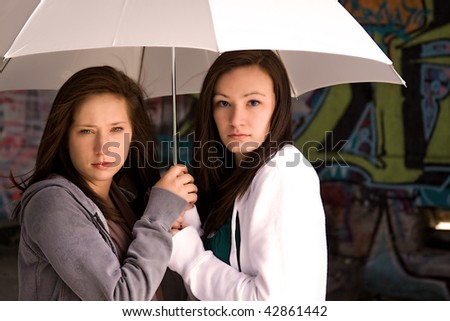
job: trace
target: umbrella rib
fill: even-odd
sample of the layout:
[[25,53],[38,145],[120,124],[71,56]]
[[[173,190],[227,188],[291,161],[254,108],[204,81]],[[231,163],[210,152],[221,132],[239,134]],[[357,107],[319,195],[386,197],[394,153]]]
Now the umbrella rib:
[[139,83],[142,83],[142,78],[143,66],[145,54],[146,47],[144,46],[142,51],[141,56],[139,72],[138,79]]
[[1,74],[10,60],[12,58],[7,58],[3,57],[2,61],[0,63],[0,72]]
[[[296,91],[296,89],[293,84],[288,74],[290,88],[291,90],[291,97],[297,97],[299,96]],[[283,60],[278,50],[274,50],[274,51],[280,59],[282,62]]]

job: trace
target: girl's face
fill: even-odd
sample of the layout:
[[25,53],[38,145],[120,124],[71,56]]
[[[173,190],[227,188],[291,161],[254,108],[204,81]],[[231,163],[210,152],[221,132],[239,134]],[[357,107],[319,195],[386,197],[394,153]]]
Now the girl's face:
[[122,98],[115,95],[106,93],[93,95],[86,100],[83,104],[78,107],[74,114],[73,124],[69,130],[69,151],[70,157],[75,168],[92,189],[101,195],[103,191],[108,191],[113,177],[123,165],[127,157],[132,134],[132,126],[128,115],[126,101]]
[[273,82],[270,76],[262,69],[256,65],[251,66],[239,67],[222,75],[217,81],[213,97],[213,116],[222,142],[235,156],[237,161],[242,160],[243,154],[250,152],[258,148],[264,141],[270,129],[270,123],[271,117],[275,108],[275,96],[273,88]]

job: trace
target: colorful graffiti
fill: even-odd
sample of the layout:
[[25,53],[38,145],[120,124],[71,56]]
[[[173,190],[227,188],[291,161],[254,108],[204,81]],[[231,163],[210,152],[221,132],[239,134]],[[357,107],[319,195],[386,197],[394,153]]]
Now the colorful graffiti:
[[[294,135],[297,144],[315,162],[322,181],[323,198],[326,205],[331,253],[363,259],[365,263],[364,274],[365,286],[384,297],[410,299],[449,299],[450,259],[450,231],[434,231],[427,223],[426,208],[447,212],[450,208],[450,131],[448,124],[450,117],[450,39],[450,3],[446,1],[391,0],[339,1],[351,12],[392,59],[395,66],[407,83],[407,88],[385,84],[357,84],[337,86],[310,93],[306,100],[306,110]],[[332,161],[340,158],[339,164]]]
[[[399,187],[420,189],[424,196],[435,190],[442,191],[442,198],[438,204],[443,207],[450,207],[449,189],[450,151],[447,144],[450,134],[446,124],[449,119],[449,99],[450,47],[448,18],[446,28],[428,21],[430,8],[425,8],[423,1],[343,1],[344,4],[365,27],[375,40],[380,38],[381,44],[407,82],[408,88],[386,84],[357,84],[336,86],[312,93],[307,97],[308,113],[296,130],[294,137],[298,146],[308,146],[306,153],[310,154],[312,159],[331,159],[333,152],[330,147],[336,148],[336,143],[346,144],[339,151],[350,167],[344,171],[335,169],[328,165],[320,170],[322,178],[326,180],[335,179],[357,180],[374,186]],[[436,196],[431,200],[424,197],[420,200],[422,205],[436,205]],[[317,148],[312,148],[307,142],[317,142]],[[329,136],[324,133],[332,133],[332,142]]]
[[50,91],[20,91],[16,92],[4,92],[0,94],[0,219],[4,220],[8,218],[16,200],[20,197],[17,190],[11,188],[11,184],[7,178],[12,173],[15,175],[21,175],[25,174],[33,168],[36,154],[40,139],[50,107],[52,101],[54,97],[55,93]]

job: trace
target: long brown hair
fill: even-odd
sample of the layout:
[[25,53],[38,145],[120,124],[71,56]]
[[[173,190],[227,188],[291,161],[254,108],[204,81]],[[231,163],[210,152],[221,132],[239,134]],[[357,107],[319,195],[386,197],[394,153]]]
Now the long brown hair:
[[[196,113],[195,142],[193,162],[193,172],[199,189],[197,206],[204,222],[205,237],[216,230],[226,222],[227,218],[231,215],[235,199],[241,197],[249,187],[257,171],[284,145],[292,141],[291,124],[291,91],[289,79],[285,68],[281,60],[272,50],[247,50],[227,52],[220,55],[210,68],[204,80]],[[213,116],[213,100],[216,83],[222,75],[236,68],[257,65],[269,75],[272,80],[276,103],[270,123],[270,130],[269,134],[259,148],[249,154],[245,161],[238,166],[234,164],[232,153],[222,144]]]
[[[11,172],[10,177],[13,184],[23,192],[32,184],[46,179],[53,174],[61,175],[76,185],[90,198],[94,201],[107,218],[118,220],[117,214],[106,205],[81,177],[73,165],[68,151],[68,132],[73,122],[73,117],[76,110],[91,95],[107,93],[117,95],[125,99],[127,106],[133,133],[128,155],[123,168],[115,175],[114,179],[118,184],[131,190],[136,196],[135,200],[130,204],[138,217],[141,215],[145,205],[145,197],[148,187],[152,186],[160,177],[156,165],[155,151],[153,146],[154,138],[153,126],[144,106],[144,94],[142,88],[134,81],[122,72],[108,66],[99,66],[84,69],[71,76],[62,86],[56,96],[51,108],[38,150],[37,157],[34,169],[28,177],[21,177],[19,183]],[[20,201],[13,212],[13,218],[17,218],[20,211]]]

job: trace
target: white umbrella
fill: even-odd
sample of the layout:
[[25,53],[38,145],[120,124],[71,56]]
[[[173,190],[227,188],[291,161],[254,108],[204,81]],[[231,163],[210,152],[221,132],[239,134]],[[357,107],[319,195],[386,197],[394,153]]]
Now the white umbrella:
[[[118,47],[131,47],[129,56],[142,57],[142,47],[194,48],[208,50],[214,53],[244,49],[270,49],[277,50],[287,66],[296,95],[319,88],[342,83],[361,82],[384,82],[405,84],[392,67],[392,63],[367,33],[337,0],[135,0],[131,1],[121,0],[42,0],[4,57],[9,58],[33,54],[73,50]],[[34,75],[38,80],[33,83],[44,88],[46,75]],[[163,91],[149,89],[149,92],[171,94],[171,84]],[[104,52],[88,54],[90,60],[97,54],[100,61]],[[81,60],[80,53],[76,53],[65,63],[70,65],[76,55]],[[192,87],[198,91],[202,78],[198,77],[198,85]],[[125,59],[122,67],[132,69]],[[157,72],[151,69],[145,76],[157,77],[149,74]],[[141,68],[140,63],[133,66],[135,70]],[[9,86],[22,87],[26,85],[15,84]],[[3,81],[1,89],[8,87]],[[206,71],[203,65],[199,72]]]
[[287,68],[295,96],[319,88],[343,83],[364,82],[382,82],[404,84],[389,59],[361,26],[342,6],[337,0],[114,0],[42,0],[4,56],[8,59],[12,58],[0,74],[0,90],[25,89],[58,89],[71,74],[87,66],[108,64],[123,70],[142,84],[150,97],[198,92],[208,67],[221,52],[245,49],[269,49],[277,51]]
[[0,5],[0,56],[3,56],[5,52],[9,49],[15,38],[18,34],[30,15],[39,3],[39,0],[27,0],[23,1],[11,0],[1,0]]

